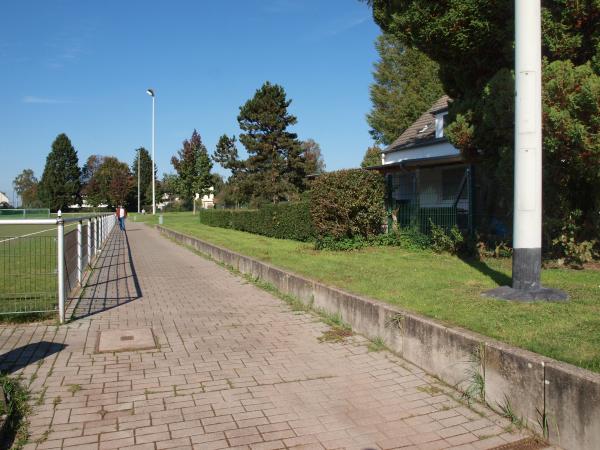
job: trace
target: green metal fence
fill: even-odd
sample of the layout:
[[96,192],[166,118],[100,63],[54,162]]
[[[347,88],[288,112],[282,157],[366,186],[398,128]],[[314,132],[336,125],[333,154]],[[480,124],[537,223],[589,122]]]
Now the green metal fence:
[[448,230],[456,226],[461,229],[468,229],[468,211],[460,210],[455,207],[420,207],[417,205],[409,205],[398,205],[394,212],[396,216],[397,225],[401,228],[415,228],[426,234],[430,233],[432,223],[445,229]]
[[416,170],[412,172],[389,174],[387,178],[387,197],[386,202],[388,214],[388,231],[396,227],[417,229],[426,235],[431,233],[431,223],[448,230],[456,226],[464,232],[473,232],[473,216],[472,171],[470,167],[459,166],[457,167],[440,167]]

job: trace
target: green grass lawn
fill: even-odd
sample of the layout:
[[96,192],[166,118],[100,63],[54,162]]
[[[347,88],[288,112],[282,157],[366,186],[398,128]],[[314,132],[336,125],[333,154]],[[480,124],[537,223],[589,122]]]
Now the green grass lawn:
[[[17,312],[22,313],[28,313],[34,311],[51,311],[56,308],[57,300],[57,278],[56,274],[57,264],[56,236],[57,230],[56,225],[7,225],[0,222],[0,314]],[[76,229],[76,224],[66,224],[64,233],[66,234]],[[19,235],[24,237],[16,239]],[[0,316],[1,321],[5,316]]]
[[[410,251],[394,247],[368,248],[350,252],[315,251],[312,244],[264,237],[243,232],[201,225],[191,213],[165,213],[163,226],[188,234],[316,280],[359,294],[378,299],[447,323],[460,326],[532,351],[595,371],[600,373],[600,270],[547,269],[542,272],[543,285],[564,289],[571,296],[568,303],[547,303],[523,304],[484,298],[479,295],[482,291],[505,284],[510,284],[511,260],[490,259],[483,262],[463,260],[454,256],[437,254],[427,251]],[[129,219],[156,224],[159,216],[137,216],[131,214]]]

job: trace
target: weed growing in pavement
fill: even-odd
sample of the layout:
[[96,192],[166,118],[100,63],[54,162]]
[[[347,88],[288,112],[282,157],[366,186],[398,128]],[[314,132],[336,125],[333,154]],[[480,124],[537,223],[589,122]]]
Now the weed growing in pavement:
[[45,397],[46,392],[48,388],[45,385],[40,392],[35,404],[38,406],[42,405],[44,403]]
[[77,384],[70,384],[68,390],[73,396],[82,389],[81,385]]
[[437,387],[433,385],[427,385],[423,386],[418,386],[417,389],[418,391],[426,393],[432,396],[434,396],[438,394],[443,393],[443,391]]
[[28,436],[28,416],[30,412],[30,408],[28,403],[29,397],[29,393],[23,386],[18,378],[12,378],[5,374],[0,374],[0,385],[7,400],[5,413],[7,417],[0,440],[0,448],[22,449],[27,442]]
[[38,444],[38,445],[43,443],[48,439],[49,435],[52,431],[51,427],[50,429],[49,427],[39,438],[35,440],[35,443]]
[[496,402],[499,408],[502,416],[510,420],[511,424],[519,428],[520,429],[524,427],[524,423],[522,418],[517,416],[513,409],[509,399],[505,393],[504,398],[504,402],[502,403]]
[[379,336],[372,339],[368,345],[368,351],[371,352],[377,352],[382,351],[387,349],[387,348],[383,339],[383,338],[379,337]]
[[484,345],[481,342],[480,345],[473,350],[468,361],[470,365],[466,372],[468,384],[463,393],[463,397],[467,402],[469,406],[474,399],[483,403],[485,402],[485,380],[481,370],[485,349]]

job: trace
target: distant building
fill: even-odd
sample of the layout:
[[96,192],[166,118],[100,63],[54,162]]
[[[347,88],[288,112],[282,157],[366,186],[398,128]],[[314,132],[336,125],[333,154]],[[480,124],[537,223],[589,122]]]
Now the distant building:
[[[214,187],[210,187],[209,190],[210,190],[209,194],[206,194],[202,196],[201,201],[201,206],[203,209],[207,209],[214,208]],[[200,194],[196,193],[195,198],[196,200],[200,199]]]
[[5,205],[3,204],[10,205],[11,205],[11,202],[9,200],[9,199],[4,192],[0,192],[0,205]]
[[[196,193],[195,196],[196,203],[203,209],[209,209],[214,208],[214,187],[209,187],[210,193],[206,194],[201,197],[199,193]],[[172,203],[176,203],[180,201],[180,197],[176,196],[172,194],[165,193],[157,199],[157,208],[162,211],[164,208]]]
[[79,204],[74,204],[69,206],[69,210],[70,209],[90,208],[88,209],[96,208],[107,208],[109,204],[100,204],[96,206],[93,206],[89,204],[85,198],[82,201],[81,205]]

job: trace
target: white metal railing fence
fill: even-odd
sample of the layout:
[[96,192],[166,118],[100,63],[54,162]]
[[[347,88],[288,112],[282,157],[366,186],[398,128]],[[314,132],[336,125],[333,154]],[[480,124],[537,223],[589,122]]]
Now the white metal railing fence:
[[[67,295],[82,286],[86,273],[90,269],[115,226],[116,218],[114,214],[102,214],[76,217],[49,219],[20,219],[0,220],[0,314],[15,314],[49,312],[58,310],[59,321],[64,324],[65,316],[65,303]],[[39,226],[32,233],[26,232],[28,227]],[[74,227],[69,231],[65,232],[65,227]],[[46,227],[53,224],[57,229]]]

